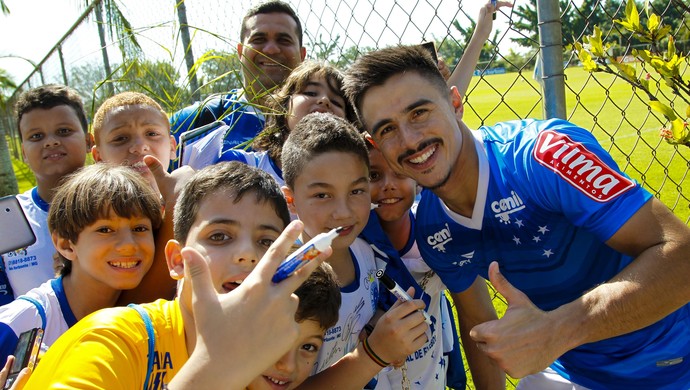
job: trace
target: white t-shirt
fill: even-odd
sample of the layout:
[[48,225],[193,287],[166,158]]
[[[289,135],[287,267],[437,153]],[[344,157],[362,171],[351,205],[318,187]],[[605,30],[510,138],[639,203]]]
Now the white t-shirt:
[[349,248],[352,256],[355,269],[355,280],[350,284],[341,288],[342,303],[339,312],[339,318],[337,324],[326,331],[323,344],[311,375],[322,371],[356,348],[359,341],[359,334],[375,313],[377,305],[379,284],[376,275],[377,266],[373,251],[368,243],[358,237]]
[[54,258],[55,250],[47,224],[47,218],[49,204],[39,197],[36,186],[34,188],[16,196],[36,237],[36,242],[28,247],[9,252],[2,255],[6,272],[15,297],[22,295],[30,290],[55,277],[54,264]]

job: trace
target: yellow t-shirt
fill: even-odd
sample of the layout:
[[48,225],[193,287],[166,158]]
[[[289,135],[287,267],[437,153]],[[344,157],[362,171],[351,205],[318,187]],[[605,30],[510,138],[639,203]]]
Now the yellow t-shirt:
[[[115,390],[119,389],[136,390],[143,389],[147,369],[148,343],[147,331],[139,313],[131,308],[120,307],[100,310],[84,318],[65,333],[53,344],[37,366],[25,389],[62,389],[66,388]],[[152,303],[140,305],[148,312],[153,324],[155,335],[155,354],[152,374],[149,380],[149,389],[154,390],[160,389],[163,383],[168,384],[188,358],[185,340],[184,327],[178,300],[171,301],[159,300]]]

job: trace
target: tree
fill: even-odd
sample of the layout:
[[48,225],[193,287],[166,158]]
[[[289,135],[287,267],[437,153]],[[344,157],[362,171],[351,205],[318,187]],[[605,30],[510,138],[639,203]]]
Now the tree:
[[[0,196],[12,195],[18,193],[18,189],[17,182],[13,167],[6,136],[6,131],[5,127],[8,121],[3,121],[0,126]],[[15,84],[9,75],[5,70],[0,69],[0,110],[7,112],[7,96],[17,88]]]
[[[530,0],[528,4],[522,4],[514,8],[513,14],[517,16],[512,28],[523,36],[519,38],[511,38],[512,41],[523,47],[532,48],[538,48],[539,46],[537,5],[535,0]],[[563,43],[564,46],[574,41],[574,38],[578,38],[582,32],[582,25],[586,23],[586,16],[593,13],[596,14],[593,9],[598,3],[597,1],[585,0],[579,10],[575,9],[571,2],[567,0],[559,0],[559,4],[561,12],[561,20]],[[578,25],[580,26],[580,30],[577,29]]]
[[[613,44],[604,42],[601,31],[596,25],[592,35],[583,37],[583,43],[577,42],[574,48],[585,70],[591,73],[600,72],[612,74],[630,84],[634,89],[643,92],[649,100],[648,104],[651,109],[663,115],[671,126],[661,129],[660,135],[670,144],[684,145],[690,147],[690,131],[687,124],[690,119],[690,82],[683,79],[681,72],[689,67],[688,53],[684,54],[676,48],[674,36],[670,34],[673,25],[664,24],[663,19],[653,12],[651,7],[645,7],[647,18],[646,23],[642,22],[636,3],[632,0],[626,2],[625,18],[614,21],[640,42],[646,42],[646,49],[632,49],[631,54],[644,64],[642,72],[638,73],[635,67],[619,60],[611,55]],[[653,93],[649,85],[657,85],[657,92]],[[652,76],[646,69],[653,70],[657,77]],[[666,93],[661,89],[667,88]]]
[[241,71],[242,67],[237,54],[216,50],[209,50],[202,55],[195,63],[194,68],[200,70],[201,75],[199,81],[202,99],[214,94],[219,94],[226,93],[233,89],[242,87],[242,78]]
[[167,111],[173,111],[177,109],[190,99],[190,91],[186,88],[181,87],[178,83],[180,76],[177,70],[171,63],[164,61],[157,61],[133,59],[121,65],[115,73],[119,77],[109,80],[115,87],[116,91],[136,91],[141,92],[153,98]]

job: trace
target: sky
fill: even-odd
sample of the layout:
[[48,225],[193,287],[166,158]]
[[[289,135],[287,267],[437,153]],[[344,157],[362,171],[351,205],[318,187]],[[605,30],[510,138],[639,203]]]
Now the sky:
[[[483,2],[474,0],[436,0],[433,7],[425,0],[340,0],[289,0],[303,21],[305,31],[313,36],[332,36],[336,34],[359,37],[356,42],[341,42],[346,45],[382,46],[395,43],[399,39],[406,43],[416,43],[448,34],[447,30],[437,30],[457,18],[463,25],[467,18],[458,11],[458,4],[462,3],[462,11],[475,19]],[[77,20],[83,9],[83,0],[4,0],[11,12],[9,16],[0,15],[0,68],[7,70],[16,83],[22,82],[33,68],[30,62],[39,62]],[[168,4],[176,0],[148,0],[144,2],[133,0],[119,0],[133,26],[146,26],[140,40],[146,51],[151,52],[162,49],[154,42],[174,39],[176,14]],[[240,18],[249,5],[258,2],[254,0],[234,0],[230,7],[222,0],[217,3],[206,0],[186,0],[189,24],[236,40]],[[67,66],[82,61],[88,56],[98,55],[98,42],[95,21],[81,27],[74,33],[80,40],[72,40],[63,49]],[[505,15],[499,15],[494,27],[505,31],[507,19]],[[507,51],[510,44],[508,39],[498,47]],[[225,3],[224,10],[210,8],[215,4]],[[368,22],[365,32],[361,26]],[[210,45],[219,45],[217,40]],[[161,56],[170,55],[162,52]]]

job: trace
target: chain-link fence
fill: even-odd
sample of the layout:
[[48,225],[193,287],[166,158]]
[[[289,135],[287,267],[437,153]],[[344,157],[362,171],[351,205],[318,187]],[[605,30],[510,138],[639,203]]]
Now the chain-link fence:
[[[648,108],[646,98],[623,80],[609,75],[585,72],[572,52],[561,47],[592,33],[594,24],[600,25],[605,42],[616,43],[616,51],[622,58],[644,43],[635,41],[613,20],[625,17],[625,2],[608,0],[561,0],[553,17],[544,11],[556,1],[518,1],[514,8],[503,8],[497,18],[493,33],[483,52],[466,96],[465,122],[471,127],[526,117],[543,117],[544,95],[547,105],[556,102],[555,112],[589,130],[604,144],[624,170],[663,201],[686,223],[690,222],[690,194],[682,189],[689,186],[690,151],[687,147],[667,145],[659,136],[659,129],[667,125],[665,119]],[[218,93],[239,85],[236,49],[242,16],[256,1],[216,1],[188,0],[178,5],[176,0],[151,0],[147,2],[104,0],[92,3],[70,30],[45,57],[9,100],[10,108],[20,91],[46,83],[64,83],[79,90],[92,114],[103,99],[114,92],[131,89],[148,92],[172,112],[212,93]],[[399,43],[408,44],[435,41],[439,53],[453,69],[471,35],[480,4],[467,0],[340,0],[336,1],[290,0],[303,24],[308,57],[326,59],[345,68],[362,51]],[[690,46],[690,11],[682,0],[657,0],[649,2],[653,11],[671,26],[677,47],[687,54]],[[18,136],[10,109],[1,115],[0,124],[8,134],[10,149],[16,159],[20,159]],[[665,91],[657,84],[655,91],[676,104],[679,112],[685,110],[678,97]],[[553,26],[562,31],[562,42],[552,40]],[[113,4],[120,11],[129,26],[119,23]],[[534,70],[540,54],[543,58],[541,70]],[[639,72],[647,72],[642,63],[633,62]],[[503,307],[502,298],[494,293],[496,306]],[[565,91],[563,102],[558,102],[559,88]],[[681,75],[690,74],[686,61]],[[538,33],[540,29],[547,32],[540,42]],[[537,5],[543,8],[538,19]],[[197,72],[189,72],[193,64]]]

